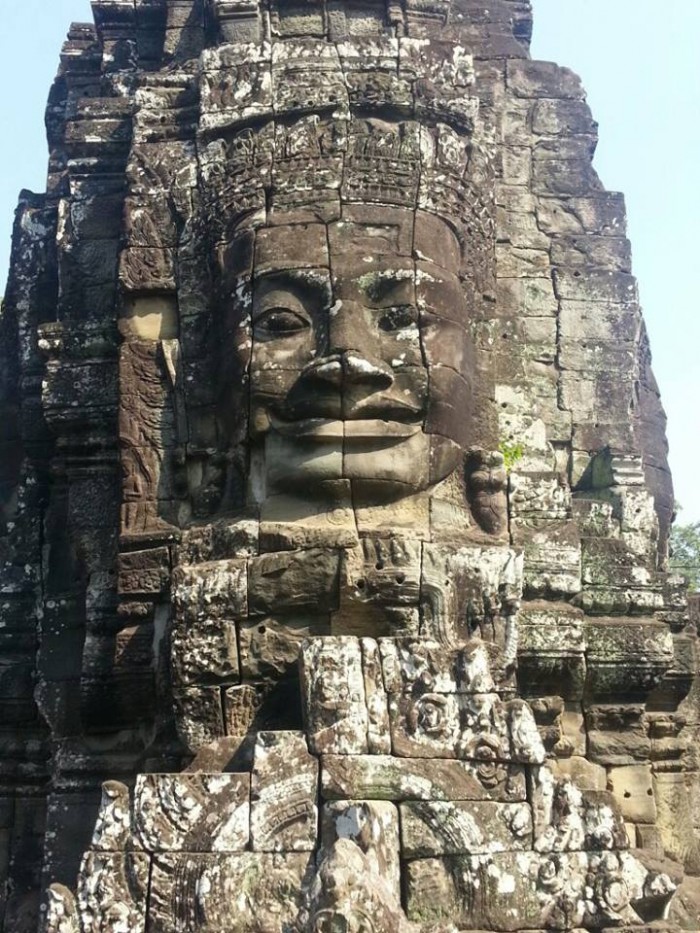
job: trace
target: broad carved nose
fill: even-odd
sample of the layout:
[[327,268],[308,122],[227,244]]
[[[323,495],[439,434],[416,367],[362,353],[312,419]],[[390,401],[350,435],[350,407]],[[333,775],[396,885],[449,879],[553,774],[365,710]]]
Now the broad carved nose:
[[303,374],[304,381],[311,381],[324,384],[340,390],[345,386],[360,384],[366,385],[371,391],[381,391],[389,388],[394,380],[392,370],[379,360],[369,358],[354,351],[345,351],[314,360],[306,369]]
[[387,389],[391,386],[394,380],[393,374],[390,368],[381,362],[353,352],[349,351],[343,355],[343,364],[344,380],[346,384],[365,383],[372,385],[375,391]]
[[353,301],[338,301],[329,314],[326,356],[315,362],[314,377],[337,386],[345,385],[364,384],[373,391],[385,390],[393,384],[394,378],[391,368],[376,356],[377,340],[367,311],[360,303]]
[[328,318],[327,351],[329,355],[336,354],[354,353],[357,357],[366,357],[376,352],[376,328],[373,328],[371,319],[367,311],[360,302],[349,300],[338,300],[330,311]]

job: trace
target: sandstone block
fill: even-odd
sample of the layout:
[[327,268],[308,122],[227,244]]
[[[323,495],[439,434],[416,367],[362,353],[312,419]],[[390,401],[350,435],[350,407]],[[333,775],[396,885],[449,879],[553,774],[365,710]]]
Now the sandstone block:
[[361,642],[363,673],[368,720],[368,732],[367,737],[369,753],[378,755],[389,754],[391,750],[390,726],[387,699],[382,672],[382,660],[379,648],[375,640],[362,637]]
[[323,796],[327,799],[384,799],[396,801],[413,800],[475,800],[490,799],[506,801],[521,801],[525,799],[525,777],[523,767],[515,765],[507,766],[502,763],[486,759],[472,762],[433,758],[400,758],[379,755],[357,756],[324,755],[321,760],[321,784]]
[[369,869],[379,877],[386,880],[398,901],[400,897],[401,872],[400,868],[399,815],[397,807],[391,802],[374,800],[367,801],[337,800],[325,804],[322,811],[321,828],[322,856],[324,850],[330,849],[337,840],[346,839],[353,841],[366,855]]
[[225,734],[220,691],[219,687],[198,687],[193,686],[174,689],[173,695],[179,734],[181,739],[190,750],[194,751]]
[[151,774],[138,776],[134,796],[134,831],[141,846],[148,852],[235,852],[246,848],[250,835],[250,776],[245,774],[208,774],[199,772],[194,774]]
[[464,802],[442,801],[411,802],[400,804],[402,854],[404,858],[425,858],[449,855],[472,855],[529,849],[532,844],[532,817],[528,804],[506,804],[477,801]]
[[656,819],[656,806],[652,782],[651,766],[647,765],[631,765],[620,767],[613,767],[608,769],[608,784],[612,793],[616,800],[625,819],[631,822],[653,824]]
[[507,83],[509,88],[518,98],[555,98],[582,100],[585,94],[579,77],[569,69],[550,62],[522,60],[510,60],[507,65]]
[[244,679],[274,679],[295,674],[300,647],[305,638],[330,635],[330,621],[328,616],[301,613],[288,615],[261,617],[240,623],[239,628],[241,673]]
[[309,754],[304,734],[293,732],[259,732],[256,737],[251,782],[251,845],[255,852],[293,852],[312,851],[316,845],[319,768],[318,761]]
[[540,100],[534,106],[532,120],[533,133],[546,136],[589,134],[596,134],[597,124],[592,120],[590,108],[583,100]]
[[236,855],[186,854],[165,854],[154,856],[148,903],[149,926],[153,933],[182,933],[186,930],[196,929],[202,933],[218,933],[231,927],[231,906],[235,904],[236,930],[242,933],[283,929],[295,919],[300,903],[303,880],[311,862],[308,853],[274,854],[247,852]]
[[250,561],[248,586],[250,594],[250,615],[273,615],[281,611],[310,610],[316,613],[336,609],[338,604],[339,552],[328,549],[311,549],[263,555]]
[[308,640],[302,644],[300,658],[300,673],[305,714],[311,751],[317,754],[365,754],[368,750],[368,735],[369,719],[367,710],[360,640],[352,637],[332,637],[334,638]]
[[578,270],[572,272],[561,270],[555,270],[554,276],[555,290],[559,298],[572,301],[599,301],[621,303],[634,302],[638,301],[637,286],[635,278],[629,274],[618,272],[588,272],[584,275]]

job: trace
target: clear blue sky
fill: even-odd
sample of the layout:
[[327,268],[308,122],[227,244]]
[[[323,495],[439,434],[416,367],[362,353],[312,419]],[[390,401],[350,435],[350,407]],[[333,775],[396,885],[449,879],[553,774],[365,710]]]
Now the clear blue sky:
[[[697,225],[700,221],[700,83],[697,65],[697,38],[700,33],[700,0],[669,0],[660,6],[656,0],[534,0],[535,24],[533,56],[569,66],[581,75],[602,134],[595,164],[606,187],[626,192],[634,261],[654,356],[654,367],[669,418],[669,436],[677,499],[683,507],[682,521],[700,521],[700,305],[694,274],[700,265]],[[3,28],[0,32],[0,114],[6,134],[0,151],[0,279],[7,268],[12,215],[20,188],[43,190],[47,156],[43,128],[43,111],[49,85],[56,70],[61,42],[71,20],[91,20],[89,0],[12,0],[3,11]]]

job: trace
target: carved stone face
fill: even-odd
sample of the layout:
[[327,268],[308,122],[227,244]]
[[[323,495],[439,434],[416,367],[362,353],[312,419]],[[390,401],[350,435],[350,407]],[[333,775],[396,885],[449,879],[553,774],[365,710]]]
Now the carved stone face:
[[260,457],[264,495],[315,490],[338,481],[351,481],[354,493],[374,499],[392,498],[429,487],[453,472],[470,442],[472,351],[470,312],[458,275],[461,257],[458,239],[448,224],[432,214],[359,204],[340,222],[270,226],[256,231],[250,324],[251,340],[239,340],[238,353],[249,357],[250,387],[250,438]]

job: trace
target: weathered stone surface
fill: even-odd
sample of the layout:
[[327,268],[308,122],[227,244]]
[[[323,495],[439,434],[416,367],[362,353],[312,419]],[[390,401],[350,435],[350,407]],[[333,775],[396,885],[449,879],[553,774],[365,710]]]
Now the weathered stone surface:
[[137,780],[134,798],[134,831],[139,844],[148,852],[236,852],[246,848],[250,837],[250,776],[242,774],[207,774],[200,772],[194,774],[172,774],[140,775]]
[[302,612],[299,616],[289,615],[251,619],[238,625],[239,636],[241,673],[244,678],[254,680],[276,679],[292,675],[296,670],[300,647],[303,641],[310,637],[330,634],[330,618],[322,615],[314,617]]
[[130,798],[129,789],[118,781],[111,781],[104,784],[102,790],[102,798],[100,808],[91,843],[92,848],[99,851],[112,852],[125,851],[130,829]]
[[195,927],[207,933],[220,933],[231,926],[231,907],[235,904],[237,928],[243,932],[264,929],[281,929],[294,921],[298,909],[302,884],[310,859],[309,854],[272,854],[248,852],[235,855],[187,854],[157,855],[153,861],[149,900],[149,923],[154,932],[163,933]]
[[146,933],[146,897],[149,881],[149,859],[145,853],[124,853],[90,852],[85,857],[81,866],[78,889],[78,901],[81,929],[90,933],[97,933],[104,928],[105,921],[114,926],[120,926],[129,933]]
[[544,750],[530,708],[519,700],[506,703],[495,693],[457,695],[428,692],[416,695],[406,692],[398,695],[390,695],[389,704],[393,752],[402,757],[425,757],[452,758],[507,762],[541,762],[544,758]]
[[250,611],[256,615],[269,615],[284,610],[326,611],[337,607],[337,595],[339,558],[336,551],[313,549],[305,551],[294,551],[260,556],[251,560],[248,571],[248,582],[250,593]]
[[393,803],[385,801],[363,801],[339,800],[324,804],[321,819],[321,859],[325,850],[331,850],[339,839],[351,840],[365,853],[370,872],[385,881],[393,896],[395,902],[399,903],[401,877],[400,864],[399,811]]
[[210,683],[233,682],[238,681],[239,663],[236,627],[236,620],[247,616],[247,569],[245,560],[209,562],[195,567],[190,566],[179,570],[174,583],[173,605],[174,613],[171,642],[171,663],[174,676],[179,685],[201,685]]
[[173,696],[178,725],[179,736],[187,748],[194,751],[221,737],[225,734],[221,700],[221,690],[217,687],[196,687],[192,686],[175,690]]
[[437,856],[470,854],[474,855],[528,849],[532,843],[532,820],[529,806],[525,804],[505,804],[482,802],[425,801],[403,803],[400,808],[402,853],[405,858],[428,858]]
[[302,645],[300,659],[302,687],[306,710],[310,749],[317,754],[365,754],[368,750],[368,736],[369,718],[366,703],[360,639],[341,637],[339,638],[309,640]]
[[80,933],[80,927],[77,907],[74,896],[70,890],[62,885],[52,883],[47,892],[47,897],[46,911],[42,933]]
[[652,777],[650,765],[630,765],[621,767],[615,767],[608,769],[608,780],[610,788],[625,818],[635,823],[654,823],[656,819],[656,808],[652,786]]
[[346,756],[324,755],[321,760],[321,787],[325,799],[386,799],[398,801],[409,800],[525,800],[525,782],[523,770],[518,766],[505,766],[501,763],[486,759],[473,762],[423,758],[407,759],[384,756]]
[[318,815],[317,806],[319,767],[317,760],[308,753],[305,734],[289,732],[260,732],[256,738],[251,779],[251,846],[255,852],[294,852],[313,851],[316,845]]
[[382,932],[413,933],[415,927],[407,921],[396,892],[383,876],[377,874],[376,865],[366,853],[362,844],[358,845],[349,838],[339,838],[323,855],[317,873],[307,891],[304,905],[300,914],[300,920],[306,929],[353,925],[358,928],[375,929]]
[[390,753],[391,747],[390,727],[387,698],[383,678],[381,653],[377,643],[371,639],[363,638],[361,643],[364,685],[368,716],[368,730],[367,735],[368,753],[378,755]]
[[[468,856],[412,861],[408,867],[408,913],[410,918],[424,922],[452,919],[471,929],[486,928],[502,931],[513,931],[524,928],[572,929],[582,923],[587,928],[598,929],[609,923],[628,923],[634,926],[641,923],[633,905],[642,905],[651,892],[648,886],[654,884],[645,868],[627,853],[588,857],[582,853],[564,854],[557,857],[536,856],[520,853],[505,853],[491,857]],[[591,898],[586,900],[580,897],[590,884]]]

